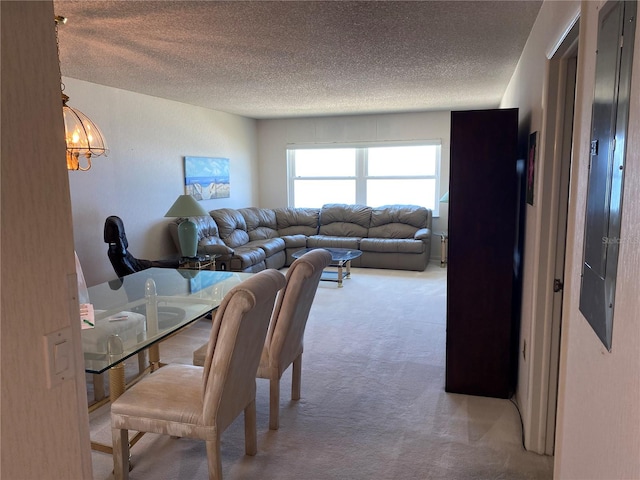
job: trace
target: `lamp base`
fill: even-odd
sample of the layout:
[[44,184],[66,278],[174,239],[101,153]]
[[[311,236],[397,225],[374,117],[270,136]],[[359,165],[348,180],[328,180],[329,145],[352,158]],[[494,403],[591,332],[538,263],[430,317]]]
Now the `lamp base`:
[[198,236],[197,227],[195,223],[188,219],[182,221],[178,227],[178,235],[181,251],[181,255],[184,257],[195,257],[197,252],[197,244]]

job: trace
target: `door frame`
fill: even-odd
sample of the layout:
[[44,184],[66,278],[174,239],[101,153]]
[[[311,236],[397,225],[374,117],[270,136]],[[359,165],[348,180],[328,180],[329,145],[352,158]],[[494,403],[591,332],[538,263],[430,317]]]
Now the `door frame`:
[[541,177],[542,187],[537,255],[539,268],[534,282],[535,286],[534,303],[539,314],[533,325],[531,344],[531,369],[529,375],[529,427],[525,432],[525,447],[540,454],[553,455],[554,449],[560,341],[562,318],[562,290],[554,293],[554,280],[559,279],[563,284],[566,247],[566,231],[572,149],[573,112],[575,104],[576,64],[578,48],[579,20],[578,15],[549,55],[546,96],[546,113],[543,119],[544,145],[544,170]]

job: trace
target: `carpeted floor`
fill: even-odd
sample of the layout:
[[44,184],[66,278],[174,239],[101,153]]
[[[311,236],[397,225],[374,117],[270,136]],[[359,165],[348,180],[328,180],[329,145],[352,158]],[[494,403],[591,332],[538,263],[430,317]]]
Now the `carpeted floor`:
[[[262,480],[481,479],[552,479],[553,459],[524,451],[521,441],[521,423],[517,409],[511,401],[444,393],[446,314],[446,270],[433,263],[423,272],[408,272],[354,268],[352,276],[340,290],[335,283],[321,281],[306,330],[302,380],[302,400],[290,402],[291,369],[284,374],[282,381],[280,429],[274,432],[268,429],[268,380],[257,379],[258,454],[254,457],[244,456],[243,418],[239,417],[222,436],[223,473],[225,480],[256,479]],[[208,479],[204,442],[147,434],[132,450],[130,479]],[[200,321],[195,326],[163,343],[161,349],[162,361],[190,363],[192,351],[206,341],[211,322]],[[110,443],[108,406],[90,415],[92,439]],[[94,480],[112,479],[111,455],[93,452]]]

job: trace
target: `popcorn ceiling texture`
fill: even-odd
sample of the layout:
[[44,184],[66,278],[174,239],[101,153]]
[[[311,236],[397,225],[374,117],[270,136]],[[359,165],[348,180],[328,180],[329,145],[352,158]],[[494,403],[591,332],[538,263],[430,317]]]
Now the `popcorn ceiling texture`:
[[536,1],[213,1],[54,1],[55,14],[69,18],[67,24],[58,28],[62,75],[77,79],[254,118],[268,118],[441,110],[497,107],[514,70],[542,2]]

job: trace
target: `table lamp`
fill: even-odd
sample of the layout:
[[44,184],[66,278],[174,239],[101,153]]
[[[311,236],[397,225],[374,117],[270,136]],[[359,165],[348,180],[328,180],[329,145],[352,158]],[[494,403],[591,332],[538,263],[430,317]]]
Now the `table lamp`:
[[179,196],[167,213],[166,212],[165,217],[182,217],[185,219],[178,225],[178,235],[182,256],[187,257],[195,257],[197,253],[198,239],[198,233],[196,224],[187,217],[210,215],[191,195],[184,194]]

